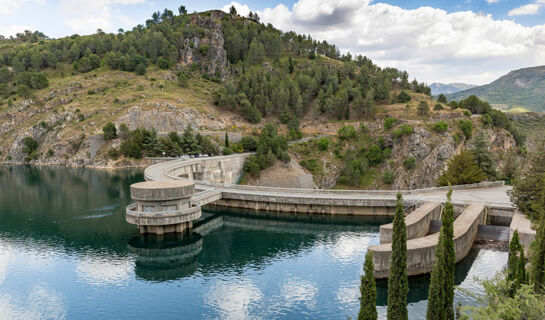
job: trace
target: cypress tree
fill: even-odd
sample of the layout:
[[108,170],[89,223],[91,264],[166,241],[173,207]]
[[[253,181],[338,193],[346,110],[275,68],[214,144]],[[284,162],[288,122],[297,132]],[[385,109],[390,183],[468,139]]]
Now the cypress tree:
[[509,254],[507,268],[507,279],[510,283],[509,296],[513,297],[518,288],[519,272],[519,259],[518,254],[520,251],[520,245],[518,233],[518,230],[514,230],[513,236],[509,245]]
[[526,261],[524,253],[524,245],[521,245],[520,250],[520,255],[518,263],[517,280],[518,287],[519,287],[523,284],[527,284],[528,280],[527,278],[526,265]]
[[228,134],[229,133],[225,132],[225,135],[224,144],[227,149],[230,145],[229,144],[229,139]]
[[539,215],[541,216],[539,225],[534,242],[534,250],[531,263],[531,268],[530,277],[531,283],[536,293],[545,293],[545,215],[543,212]]
[[406,263],[407,253],[407,242],[406,227],[404,217],[404,211],[402,197],[398,192],[395,215],[393,221],[393,232],[392,251],[390,263],[390,274],[388,280],[388,297],[387,320],[403,320],[408,319],[407,302],[408,288],[407,267]]
[[454,209],[451,200],[452,189],[447,192],[447,200],[442,217],[442,226],[440,232],[438,244],[436,248],[435,257],[436,263],[432,272],[429,292],[427,314],[427,319],[454,319],[454,310],[453,306],[454,294],[454,282],[455,256],[453,236]]
[[376,284],[375,279],[373,273],[374,269],[373,258],[373,252],[368,250],[366,256],[364,266],[364,274],[361,278],[360,291],[361,296],[360,299],[360,310],[358,316],[358,320],[376,320],[378,316],[376,308]]

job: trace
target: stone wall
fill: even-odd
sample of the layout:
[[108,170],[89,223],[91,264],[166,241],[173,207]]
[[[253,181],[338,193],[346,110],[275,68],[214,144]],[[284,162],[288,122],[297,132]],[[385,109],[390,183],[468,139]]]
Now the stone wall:
[[[472,246],[477,235],[478,225],[484,222],[485,214],[484,205],[471,205],[454,221],[454,247],[457,262],[464,258]],[[414,239],[407,241],[407,271],[409,276],[428,273],[432,270],[435,260],[435,252],[438,240],[439,233],[435,233],[424,237]],[[390,259],[392,250],[391,243],[375,246],[370,246],[368,249],[374,252],[373,259],[375,266],[374,276],[378,278],[387,278],[389,275]]]
[[[422,205],[405,217],[407,237],[407,240],[413,239],[425,236],[429,234],[431,220],[438,220],[441,215],[442,205],[438,202],[429,202]],[[380,226],[380,244],[392,243],[393,224],[392,223]]]

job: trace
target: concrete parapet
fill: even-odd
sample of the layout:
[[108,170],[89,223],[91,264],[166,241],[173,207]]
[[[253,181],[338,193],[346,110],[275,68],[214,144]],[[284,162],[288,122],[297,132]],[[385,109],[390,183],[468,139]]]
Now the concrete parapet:
[[536,235],[536,231],[531,229],[531,221],[523,214],[517,211],[514,215],[511,223],[509,229],[510,229],[509,234],[509,241],[511,241],[514,231],[518,230],[520,242],[524,246],[526,251],[530,246],[531,242],[533,241]]
[[[477,234],[478,229],[478,225],[484,223],[485,213],[485,209],[483,205],[471,205],[454,221],[454,247],[457,262],[465,257],[473,244]],[[413,239],[407,241],[407,272],[409,276],[429,273],[432,269],[435,262],[435,252],[439,237],[439,233],[435,233],[424,237]],[[373,259],[375,266],[374,276],[378,278],[387,278],[389,275],[390,261],[392,248],[391,243],[374,246],[370,246],[368,249],[374,252]]]
[[177,200],[191,197],[194,193],[195,185],[193,182],[185,180],[172,180],[170,181],[149,181],[132,184],[130,187],[131,193],[131,197],[133,200],[144,201],[150,201],[154,202],[159,201]]
[[[431,220],[438,220],[441,215],[442,206],[441,203],[435,202],[429,202],[422,205],[405,217],[407,236],[407,240],[408,240],[425,236],[429,233]],[[380,243],[383,244],[392,242],[392,233],[393,223],[380,226]]]

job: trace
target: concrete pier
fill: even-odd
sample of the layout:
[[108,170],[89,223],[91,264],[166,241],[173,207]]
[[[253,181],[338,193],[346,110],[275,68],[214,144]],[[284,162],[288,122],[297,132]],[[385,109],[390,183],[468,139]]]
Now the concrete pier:
[[150,181],[138,183],[131,185],[131,196],[135,203],[127,207],[126,212],[126,221],[137,225],[140,233],[163,234],[173,232],[183,232],[192,228],[193,221],[197,219],[201,216],[201,206],[191,206],[191,198],[195,192],[195,186],[192,181],[184,180],[178,180],[176,181]]

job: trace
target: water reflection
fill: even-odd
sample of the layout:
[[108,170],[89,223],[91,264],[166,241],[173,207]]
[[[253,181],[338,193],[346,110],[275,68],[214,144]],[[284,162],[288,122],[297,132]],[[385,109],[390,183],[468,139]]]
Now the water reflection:
[[166,281],[179,279],[193,274],[197,269],[198,264],[196,258],[202,250],[203,237],[196,233],[186,234],[146,235],[139,235],[132,239],[127,246],[128,250],[136,256],[135,271],[135,275],[145,280],[156,281]]
[[[204,213],[192,235],[139,236],[135,227],[124,222],[124,207],[131,202],[129,184],[144,180],[141,173],[127,170],[114,172],[84,169],[18,167],[0,167],[0,319],[43,318],[95,319],[108,318],[144,318],[150,314],[162,319],[176,319],[181,313],[191,318],[248,318],[323,319],[355,317],[359,306],[359,279],[367,246],[378,243],[379,225],[389,222],[389,218],[367,219],[363,218],[261,213],[249,217],[235,212]],[[506,263],[506,254],[485,250],[474,250],[456,267],[456,283],[478,293],[480,289],[472,276],[491,276]],[[429,276],[410,279],[409,310],[411,320],[425,313]],[[384,314],[386,307],[386,281],[378,281],[379,314]],[[455,299],[462,301],[471,301],[458,291]]]

